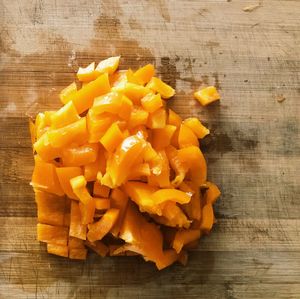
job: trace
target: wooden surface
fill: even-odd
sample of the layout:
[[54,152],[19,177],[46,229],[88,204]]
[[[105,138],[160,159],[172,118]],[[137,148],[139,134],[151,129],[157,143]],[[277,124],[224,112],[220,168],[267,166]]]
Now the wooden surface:
[[[2,0],[0,5],[0,69],[0,139],[0,195],[0,298],[231,298],[300,298],[300,152],[299,129],[300,107],[300,1],[264,0],[262,5],[251,12],[243,12],[244,7],[259,2],[254,1],[155,1],[70,1],[30,1]],[[92,254],[86,262],[74,262],[46,254],[44,245],[37,243],[35,234],[36,212],[32,191],[29,185],[33,164],[26,116],[59,106],[57,93],[73,80],[78,65],[84,66],[93,61],[117,54],[122,54],[122,67],[135,67],[150,62],[155,64],[162,78],[176,88],[177,94],[170,105],[183,116],[197,116],[207,124],[213,134],[201,143],[209,164],[209,179],[221,186],[223,196],[216,206],[218,222],[209,238],[202,239],[199,248],[191,253],[188,267],[174,266],[158,273],[153,266],[134,257],[102,259]],[[221,92],[222,102],[202,109],[192,98],[192,92],[203,84],[215,84]],[[276,98],[284,96],[285,102],[279,103]]]

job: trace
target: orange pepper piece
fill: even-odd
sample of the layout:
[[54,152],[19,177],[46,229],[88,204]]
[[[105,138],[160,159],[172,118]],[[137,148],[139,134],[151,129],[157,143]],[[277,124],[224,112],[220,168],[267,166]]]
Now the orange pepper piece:
[[191,147],[186,147],[182,149],[178,150],[178,157],[181,161],[182,163],[187,165],[189,169],[189,171],[190,179],[194,182],[199,186],[204,183],[206,182],[207,174],[207,168],[205,159],[199,147],[193,146],[189,146]]
[[95,98],[104,94],[105,94],[110,91],[110,87],[108,75],[109,74],[105,73],[93,81],[92,81],[85,85],[79,90],[75,93],[70,95],[70,98],[73,102],[78,113],[80,114],[88,109],[93,105],[94,99]]
[[111,75],[112,74],[116,71],[119,65],[120,60],[120,56],[114,56],[116,57],[111,57],[104,60],[100,61],[96,68],[96,71],[99,73],[107,73]]
[[179,130],[178,141],[179,148],[183,148],[189,146],[196,146],[198,147],[199,145],[197,137],[191,129],[187,126],[183,124],[182,123]]
[[168,119],[167,123],[171,125],[176,126],[178,128],[179,128],[182,122],[182,120],[180,116],[174,111],[172,109],[168,109]]
[[87,236],[88,240],[91,242],[98,241],[96,240],[101,240],[112,228],[116,222],[119,214],[119,210],[117,209],[113,209],[114,208],[107,210],[107,211],[100,219],[100,220],[92,224],[88,225],[89,229]]
[[61,151],[59,148],[55,148],[50,144],[48,136],[48,132],[46,132],[34,143],[33,148],[40,157],[45,161],[50,161],[61,156]]
[[52,225],[57,226],[62,226],[64,225],[64,221],[66,206],[65,197],[59,197],[56,195],[36,190],[35,193],[35,200],[37,205],[38,217],[38,222],[40,223]]
[[154,66],[152,64],[148,64],[140,68],[134,73],[134,77],[136,77],[143,85],[149,82],[154,75],[155,71]]
[[82,224],[81,218],[81,214],[79,206],[79,203],[75,201],[72,201],[71,204],[70,223],[69,237],[70,236],[75,237],[82,240],[86,240],[87,225]]
[[160,79],[156,77],[152,77],[148,84],[147,85],[148,88],[156,92],[160,93],[161,97],[165,99],[167,99],[175,95],[175,90],[170,86],[164,82]]
[[32,187],[34,188],[61,196],[65,194],[64,193],[60,185],[56,172],[56,168],[54,164],[45,162],[35,157],[35,166],[33,172],[31,183]]
[[208,130],[206,127],[198,120],[200,119],[194,118],[188,118],[183,121],[184,125],[190,128],[194,133],[197,137],[197,138],[201,139],[205,137],[206,135],[210,134],[209,128]]
[[206,203],[209,204],[214,204],[218,198],[221,194],[221,193],[219,189],[214,183],[210,182],[207,181],[205,184],[208,188],[205,193],[204,198]]
[[152,142],[151,142],[154,149],[159,150],[161,150],[170,145],[172,137],[176,130],[176,127],[172,125],[167,125],[163,128],[157,129],[153,129],[152,134]]
[[64,245],[60,245],[49,243],[47,243],[47,252],[51,254],[58,255],[56,256],[68,257],[68,246]]
[[144,109],[150,113],[152,113],[156,111],[158,109],[163,106],[163,102],[161,98],[160,94],[149,93],[144,97],[141,100],[141,104]]
[[93,162],[96,161],[98,153],[98,148],[99,148],[98,144],[94,143],[95,144],[86,144],[79,147],[76,146],[72,147],[64,148],[62,152],[62,157],[63,165],[68,166],[80,166],[88,164]]
[[142,108],[138,106],[135,106],[131,112],[129,120],[127,124],[128,128],[130,129],[134,128],[138,126],[145,125],[147,122],[149,113]]
[[118,235],[123,222],[127,206],[128,202],[128,198],[127,194],[122,191],[118,188],[114,188],[116,189],[113,189],[110,197],[111,205],[111,207],[119,210],[119,214],[118,219],[117,219],[115,224],[111,230],[111,232],[116,238]]
[[77,200],[78,199],[76,195],[75,195],[73,191],[70,183],[70,179],[82,175],[82,169],[79,167],[57,167],[56,169],[56,173],[61,186],[63,191],[69,198]]
[[99,75],[99,72],[95,71],[95,62],[93,62],[86,67],[85,68],[79,67],[79,69],[77,72],[77,77],[79,81],[84,82],[89,82],[96,79]]
[[111,152],[115,151],[115,150],[120,143],[121,143],[124,138],[123,139],[123,135],[117,123],[115,121],[110,127],[102,137],[100,140],[100,142],[107,151]]
[[79,120],[62,128],[50,130],[46,133],[48,133],[48,140],[52,147],[57,148],[64,147],[72,143],[72,142],[76,142],[78,144],[82,143],[86,141],[88,136],[87,133],[86,122],[86,118],[84,117]]
[[212,205],[212,204],[207,203],[209,204],[204,205],[203,209],[202,210],[202,218],[200,226],[200,230],[207,234],[208,233],[209,233],[212,228],[214,221],[214,213]]
[[60,128],[75,122],[79,120],[80,118],[72,101],[71,101],[67,103],[61,108],[57,111],[51,115],[51,124],[52,128]]
[[74,96],[77,91],[77,87],[75,82],[72,82],[72,83],[62,90],[59,95],[61,102],[64,104],[69,103],[67,102],[71,101],[72,96]]
[[42,242],[66,246],[68,241],[68,229],[67,227],[57,226],[53,226],[51,225],[38,223],[37,226],[37,239]]
[[173,247],[176,251],[178,253],[181,251],[184,245],[199,239],[201,235],[201,232],[198,230],[192,229],[188,229],[186,230],[180,230],[176,232],[175,237],[173,243]]
[[214,86],[209,86],[194,93],[194,97],[199,101],[201,105],[205,106],[211,103],[220,99],[220,96],[218,92]]
[[93,191],[93,195],[96,196],[106,198],[108,197],[110,192],[110,188],[106,186],[102,185],[97,181],[94,182]]
[[90,199],[92,200],[87,201],[86,205],[81,202],[79,202],[79,207],[81,215],[81,223],[85,225],[85,224],[89,224],[93,222],[95,212],[96,204],[94,199]]
[[154,112],[149,114],[148,122],[147,123],[147,127],[154,129],[164,128],[166,124],[166,119],[167,117],[166,112],[164,108],[160,108]]

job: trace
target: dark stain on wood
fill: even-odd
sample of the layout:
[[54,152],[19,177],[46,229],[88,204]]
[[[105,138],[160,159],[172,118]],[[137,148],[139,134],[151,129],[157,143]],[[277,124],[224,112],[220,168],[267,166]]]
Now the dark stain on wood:
[[161,60],[161,65],[159,66],[158,71],[162,80],[171,86],[175,89],[176,89],[176,79],[179,78],[180,78],[180,73],[177,71],[175,59],[168,57],[162,57]]

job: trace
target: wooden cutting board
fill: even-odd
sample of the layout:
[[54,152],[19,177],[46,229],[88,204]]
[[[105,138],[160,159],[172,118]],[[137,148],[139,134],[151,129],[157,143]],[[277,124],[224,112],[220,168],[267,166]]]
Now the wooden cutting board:
[[[248,298],[300,298],[300,146],[299,129],[300,107],[300,1],[264,1],[252,11],[243,11],[244,7],[258,3],[258,0],[246,1],[222,0],[208,1],[119,1],[115,0],[107,1],[27,1],[5,0],[0,3],[0,54],[1,159],[0,206],[0,298]],[[176,89],[177,95],[169,103],[182,117],[197,116],[211,129],[211,136],[200,142],[209,166],[209,179],[221,186],[223,196],[216,206],[216,215],[218,222],[210,236],[202,239],[198,248],[191,253],[188,266],[184,267],[176,265],[159,272],[152,265],[134,257],[101,259],[91,254],[86,262],[71,261],[46,254],[45,246],[36,241],[36,209],[32,190],[29,185],[33,164],[28,128],[28,116],[47,109],[57,108],[59,104],[57,95],[62,88],[71,82],[78,67],[117,54],[122,54],[121,68],[135,67],[151,62],[155,64],[161,77]],[[203,109],[192,97],[193,90],[208,84],[216,85],[222,96],[222,101]]]

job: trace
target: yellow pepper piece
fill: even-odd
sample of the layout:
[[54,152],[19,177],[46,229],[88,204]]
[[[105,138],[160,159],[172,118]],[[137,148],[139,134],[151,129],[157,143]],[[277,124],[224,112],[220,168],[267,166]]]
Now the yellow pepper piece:
[[61,152],[59,148],[55,148],[50,144],[48,136],[48,132],[46,132],[34,143],[33,147],[34,149],[41,158],[45,161],[50,161],[61,156]]
[[117,116],[113,114],[104,112],[98,115],[94,113],[93,109],[90,109],[87,115],[87,120],[88,140],[91,144],[92,143],[98,142],[103,135],[105,134],[106,130],[110,127],[112,123],[118,120]]
[[111,207],[119,210],[119,215],[117,220],[115,224],[111,230],[111,233],[116,237],[117,237],[120,231],[124,218],[128,202],[128,195],[122,191],[118,188],[114,188],[116,189],[113,189],[110,197],[111,203]]
[[148,128],[155,129],[164,128],[166,124],[166,119],[167,117],[166,112],[164,108],[160,108],[154,112],[149,114],[147,125]]
[[197,138],[201,139],[205,137],[206,135],[210,134],[209,128],[208,130],[206,127],[198,120],[200,119],[194,118],[188,118],[183,121],[184,125],[190,128],[194,133],[197,137]]
[[97,158],[99,145],[94,143],[95,144],[87,144],[80,146],[79,147],[75,146],[68,147],[63,149],[62,153],[62,157],[63,165],[68,166],[81,166],[94,162]]
[[93,200],[92,196],[91,196],[86,188],[87,181],[83,175],[81,175],[70,179],[70,183],[72,187],[72,189],[74,193],[79,199],[82,203],[86,205],[92,200]]
[[152,134],[152,138],[151,143],[155,150],[159,150],[163,149],[169,145],[170,145],[172,137],[176,130],[176,127],[171,125],[167,125],[163,128],[159,129],[153,129]]
[[68,229],[67,227],[55,226],[44,224],[39,223],[38,225],[37,223],[37,239],[42,242],[53,244],[66,246],[68,241]]
[[102,96],[95,98],[94,103],[92,109],[94,114],[100,114],[104,112],[108,112],[110,113],[117,114],[119,113],[122,106],[122,99],[123,95],[121,93],[114,91],[111,92],[106,94]]
[[120,109],[118,113],[118,116],[124,120],[128,121],[130,117],[131,113],[133,109],[133,104],[131,100],[127,97],[124,95],[123,94],[121,101],[121,105]]
[[68,257],[68,246],[64,245],[60,245],[49,243],[47,243],[47,252],[51,254],[58,255],[56,256]]
[[[127,138],[123,140],[123,141],[116,151],[111,160],[111,162],[108,158],[106,173],[110,178],[112,185],[116,187],[121,185],[126,179],[130,175],[131,168],[142,153],[144,148],[144,144],[140,138],[134,135]],[[104,175],[103,179],[108,179]]]
[[171,109],[169,109],[168,112],[169,112],[168,116],[168,120],[167,122],[168,124],[176,126],[178,128],[179,128],[182,122],[182,120],[180,116]]
[[89,229],[87,236],[88,240],[91,242],[98,241],[96,240],[101,240],[112,228],[116,222],[118,218],[119,214],[119,210],[117,209],[112,208],[112,209],[107,210],[105,214],[102,216],[100,220],[92,224],[88,225]]
[[161,150],[157,152],[158,156],[155,160],[154,158],[154,163],[151,165],[155,172],[151,171],[153,172],[148,178],[148,182],[149,184],[154,186],[158,186],[162,188],[166,188],[170,187],[171,183],[170,182],[170,170],[169,163],[168,159],[164,150]]
[[64,104],[68,103],[71,99],[73,95],[77,92],[77,87],[75,82],[72,82],[72,83],[61,91],[59,95],[60,99],[60,101]]
[[176,202],[180,204],[185,204],[189,202],[190,202],[192,194],[175,189],[160,189],[152,194],[152,198],[155,204],[159,204],[163,203],[167,201],[172,201]]
[[82,175],[82,169],[79,167],[57,167],[56,169],[56,173],[62,189],[67,196],[72,199],[78,200],[78,198],[74,193],[71,186],[70,181],[73,178]]
[[200,226],[200,230],[207,234],[208,233],[209,233],[212,228],[214,221],[214,213],[213,209],[212,204],[209,203],[205,205],[204,206],[202,210],[202,217]]
[[73,102],[78,113],[80,114],[88,109],[93,105],[94,99],[95,98],[102,95],[107,93],[110,91],[110,87],[108,75],[109,74],[105,73],[104,74],[100,76],[96,79],[95,80],[90,82],[84,86],[74,94],[70,95],[70,98]]
[[141,99],[141,104],[144,109],[150,113],[152,113],[158,109],[163,106],[163,102],[161,98],[160,94],[156,94],[150,93]]
[[51,127],[55,129],[63,127],[79,120],[80,118],[72,101],[70,101],[57,111],[51,115]]
[[31,183],[32,187],[34,188],[61,196],[65,194],[64,193],[60,185],[56,172],[56,168],[54,164],[45,162],[38,158],[35,158],[35,166],[33,172]]
[[214,86],[209,86],[194,93],[195,98],[199,101],[201,105],[205,106],[211,103],[220,99],[220,96],[218,92]]
[[189,170],[190,179],[198,186],[199,186],[206,182],[207,176],[207,169],[206,162],[202,153],[199,147],[193,146],[189,146],[178,150],[178,157],[184,165],[185,164],[186,164]]
[[46,133],[48,133],[48,140],[52,147],[57,148],[63,147],[74,142],[78,144],[82,143],[86,141],[88,137],[86,125],[86,118],[84,117],[79,120],[62,128],[50,130]]
[[84,82],[88,82],[94,80],[99,76],[99,72],[95,71],[95,62],[93,62],[86,67],[87,68],[82,68],[80,67],[77,73],[77,77],[79,81]]
[[164,82],[160,79],[156,77],[152,77],[152,78],[149,82],[146,87],[156,92],[160,93],[161,97],[165,99],[167,99],[175,95],[175,90],[170,86]]
[[130,117],[127,124],[128,128],[131,129],[141,125],[145,125],[147,123],[148,119],[149,113],[142,108],[138,106],[134,106],[131,112]]
[[107,73],[111,75],[112,74],[116,71],[119,65],[120,60],[120,56],[114,56],[116,57],[111,57],[104,60],[100,61],[96,68],[96,71],[100,73]]
[[134,75],[143,85],[149,82],[154,75],[155,71],[154,66],[152,64],[148,64],[138,69],[134,74]]
[[221,194],[220,190],[219,189],[214,183],[207,181],[205,184],[208,188],[205,193],[204,198],[205,202],[208,204],[214,204],[218,198]]
[[100,142],[108,152],[113,152],[122,141],[124,138],[122,133],[117,123],[113,123],[100,140]]
[[135,104],[139,104],[141,99],[149,93],[150,93],[150,90],[148,88],[141,85],[129,82],[128,82],[118,90],[120,90],[122,92]]
[[181,124],[179,131],[178,138],[178,142],[179,148],[182,148],[190,146],[199,146],[199,143],[197,137],[194,133],[189,127],[184,124]]
[[64,224],[64,218],[65,210],[67,210],[66,201],[65,197],[60,197],[56,195],[41,191],[35,190],[35,200],[37,205],[38,217],[38,222],[40,223],[52,225],[63,226]]
[[177,231],[173,242],[173,247],[176,251],[178,253],[182,250],[183,246],[200,238],[201,234],[200,230],[190,229],[186,230],[181,230]]
[[172,182],[172,186],[173,185],[176,187],[182,183],[188,170],[187,166],[179,159],[178,155],[178,151],[174,147],[170,145],[165,150],[170,164],[172,168],[175,172],[176,176]]
[[141,179],[141,177],[146,177],[151,175],[151,171],[150,167],[148,163],[143,163],[134,167],[131,172],[128,178],[128,180],[134,180]]
[[70,216],[70,223],[69,236],[75,237],[82,240],[86,240],[87,225],[82,224],[81,218],[81,214],[79,206],[79,203],[73,200],[71,201]]

